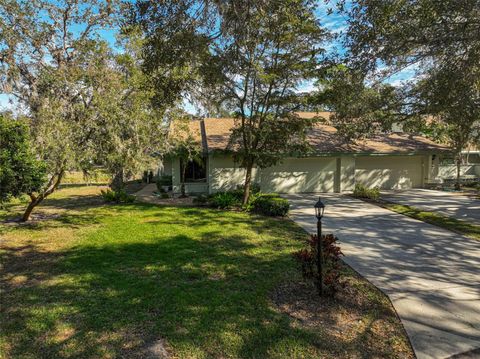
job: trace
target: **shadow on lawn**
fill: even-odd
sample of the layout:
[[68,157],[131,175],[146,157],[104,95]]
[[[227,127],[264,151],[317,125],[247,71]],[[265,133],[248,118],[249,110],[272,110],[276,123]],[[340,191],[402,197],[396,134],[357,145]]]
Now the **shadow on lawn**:
[[[293,325],[290,317],[273,309],[269,297],[277,284],[299,277],[290,255],[294,244],[285,240],[287,232],[297,239],[305,239],[305,232],[287,220],[243,215],[225,215],[222,211],[194,208],[176,208],[172,215],[167,206],[152,212],[157,206],[139,203],[122,206],[100,206],[99,196],[80,196],[72,201],[72,197],[47,200],[44,206],[72,208],[84,210],[68,212],[55,220],[43,222],[39,228],[74,226],[101,223],[105,216],[123,215],[134,210],[153,235],[139,240],[105,242],[84,240],[77,246],[63,251],[47,252],[34,245],[3,248],[1,261],[3,265],[0,282],[3,292],[1,299],[1,333],[6,339],[9,357],[59,358],[113,357],[140,358],[158,357],[158,346],[170,345],[178,356],[261,358],[270,357],[279,352],[285,356],[315,356],[321,353],[341,357],[347,351],[360,357],[366,354],[357,350],[358,343],[364,339],[361,332],[355,338],[339,339],[319,326],[312,330]],[[199,229],[195,238],[180,234],[166,238],[155,236],[155,227],[161,229],[169,225],[177,225]],[[232,234],[218,230],[219,226],[234,226],[241,229]],[[260,234],[261,238],[254,243],[242,229]],[[371,354],[382,357],[389,356],[378,351]],[[216,228],[208,228],[213,221]]]
[[[100,207],[104,202],[98,192],[94,192],[99,188],[92,186],[75,186],[75,191],[79,188],[85,190],[91,190],[93,193],[71,193],[70,189],[64,189],[59,191],[48,197],[35,208],[29,222],[18,224],[29,229],[39,229],[51,227],[57,227],[63,224],[88,224],[88,217],[94,217],[89,210]],[[23,200],[9,203],[5,206],[6,210],[0,213],[0,227],[3,223],[14,223],[19,221],[28,203],[26,196]],[[55,223],[51,221],[57,221],[60,223]]]
[[[258,246],[247,242],[242,236],[233,236],[223,239],[215,232],[207,232],[201,241],[182,235],[151,242],[82,246],[60,253],[45,253],[32,246],[5,249],[2,261],[4,265],[1,282],[4,293],[2,297],[2,332],[10,344],[9,357],[61,358],[72,357],[111,357],[145,358],[152,354],[152,347],[164,340],[185,356],[205,355],[211,357],[235,356],[253,358],[269,357],[275,351],[294,346],[309,351],[315,350],[341,353],[352,344],[319,331],[311,331],[291,326],[290,318],[271,309],[269,297],[273,285],[283,280],[288,273],[291,278],[292,263],[289,254],[253,255],[249,252]],[[257,228],[268,231],[265,226],[259,221]]]

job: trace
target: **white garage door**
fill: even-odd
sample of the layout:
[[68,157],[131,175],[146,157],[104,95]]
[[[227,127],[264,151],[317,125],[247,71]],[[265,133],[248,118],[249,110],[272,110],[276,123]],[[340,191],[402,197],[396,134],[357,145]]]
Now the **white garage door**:
[[379,187],[382,189],[406,189],[416,187],[421,187],[422,183],[422,156],[358,156],[356,160],[355,179],[357,184],[360,184],[370,188]]
[[333,192],[335,180],[336,162],[336,158],[304,158],[298,159],[293,158],[289,159],[285,159],[283,163],[263,170],[261,171],[260,180],[261,189],[266,192],[289,193],[329,192]]

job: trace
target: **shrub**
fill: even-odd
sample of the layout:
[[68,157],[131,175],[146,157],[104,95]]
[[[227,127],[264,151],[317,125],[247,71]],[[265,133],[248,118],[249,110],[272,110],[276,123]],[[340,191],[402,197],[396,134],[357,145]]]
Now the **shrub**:
[[380,197],[380,192],[378,187],[372,188],[370,189],[362,185],[358,184],[356,184],[353,192],[353,196],[357,198],[362,198],[376,200]]
[[160,196],[161,196],[162,199],[165,199],[170,198],[169,194],[165,192],[162,192]]
[[465,187],[469,187],[473,188],[480,189],[480,183],[479,181],[471,180],[470,181],[464,182],[463,185]]
[[130,203],[134,202],[136,197],[133,195],[128,194],[125,190],[114,191],[110,189],[106,189],[108,190],[103,190],[102,189],[101,194],[106,203]]
[[240,203],[241,203],[243,199],[243,196],[244,192],[242,188],[236,188],[238,189],[231,191],[227,191]]
[[210,203],[212,207],[219,208],[227,208],[235,206],[239,206],[241,202],[241,198],[239,201],[237,194],[233,193],[233,191],[229,192],[220,192],[216,193],[210,197],[209,202]]
[[278,194],[256,194],[258,195],[253,195],[250,203],[248,209],[253,212],[268,216],[286,216],[288,212],[290,207],[289,202],[285,199],[281,198]]
[[[333,295],[341,288],[340,277],[341,262],[340,258],[343,254],[340,248],[336,243],[338,239],[332,234],[322,235],[323,263],[323,282],[324,292],[328,295]],[[303,278],[313,280],[318,284],[317,259],[317,253],[318,235],[312,234],[306,242],[308,247],[293,253],[295,260],[300,264]]]
[[260,185],[257,183],[253,183],[255,184],[252,184],[250,188],[251,194],[256,194],[260,193]]

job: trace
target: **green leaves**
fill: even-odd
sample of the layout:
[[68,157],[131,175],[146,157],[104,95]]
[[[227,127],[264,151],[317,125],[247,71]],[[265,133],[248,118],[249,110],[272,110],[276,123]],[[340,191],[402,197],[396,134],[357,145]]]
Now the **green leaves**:
[[17,197],[23,194],[39,191],[46,182],[46,171],[45,164],[37,160],[32,150],[30,145],[27,126],[20,120],[16,120],[5,114],[0,114],[0,203],[7,200],[11,197]]
[[319,90],[314,97],[314,102],[326,107],[334,112],[330,119],[343,137],[349,140],[353,140],[379,132],[390,130],[394,121],[402,117],[403,110],[401,92],[393,86],[386,84],[378,84],[366,85],[365,76],[359,71],[339,64],[328,69],[322,79],[317,82]]
[[[348,19],[348,30],[344,44],[348,49],[345,61],[352,70],[360,76],[358,97],[348,84],[343,87],[342,79],[333,87],[338,90],[336,94],[351,94],[344,99],[336,102],[340,109],[337,114],[341,126],[346,122],[350,122],[349,126],[351,134],[368,132],[369,123],[376,129],[376,120],[384,123],[384,130],[392,123],[383,115],[396,116],[401,120],[408,119],[405,128],[419,130],[428,115],[430,125],[453,129],[447,132],[447,142],[459,152],[470,142],[478,142],[480,117],[479,85],[480,57],[480,12],[477,0],[455,1],[418,0],[412,1],[397,0],[387,1],[364,0],[351,2],[350,6],[344,6],[346,1],[341,1],[340,7]],[[396,91],[391,91],[384,85],[385,81],[405,70],[415,74],[408,82],[398,84]],[[354,112],[355,107],[363,110]]]

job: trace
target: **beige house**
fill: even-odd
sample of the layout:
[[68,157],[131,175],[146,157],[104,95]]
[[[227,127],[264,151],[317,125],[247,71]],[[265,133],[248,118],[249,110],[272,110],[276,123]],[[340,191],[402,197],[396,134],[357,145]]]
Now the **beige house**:
[[[425,137],[402,133],[379,134],[371,138],[353,143],[346,143],[337,133],[334,127],[318,123],[308,134],[308,140],[314,152],[306,157],[288,157],[275,166],[263,169],[254,169],[254,180],[264,192],[291,193],[330,192],[348,192],[353,190],[356,184],[384,189],[404,189],[422,187],[437,175],[439,155],[450,150],[446,147],[433,142]],[[244,183],[245,171],[233,159],[232,154],[226,150],[231,130],[234,126],[234,118],[207,118],[199,120],[191,120],[190,129],[203,148],[203,164],[193,162],[187,164],[185,180],[187,193],[212,193],[233,189]],[[165,159],[161,168],[161,173],[172,176],[174,193],[180,192],[181,176],[181,164],[178,158]],[[299,113],[303,117],[316,115],[309,113]],[[329,113],[322,113],[322,117],[328,117]]]

